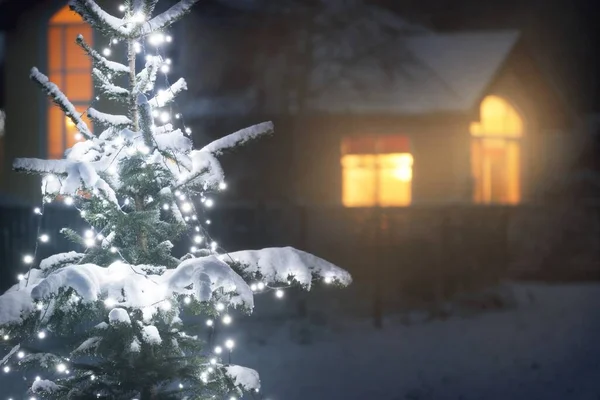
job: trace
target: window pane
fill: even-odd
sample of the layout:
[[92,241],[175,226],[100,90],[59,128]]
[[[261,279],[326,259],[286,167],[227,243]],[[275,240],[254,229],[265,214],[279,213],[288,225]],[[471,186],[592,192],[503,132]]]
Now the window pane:
[[65,39],[66,59],[66,68],[69,70],[79,70],[78,72],[86,71],[91,69],[91,60],[85,53],[82,48],[77,45],[75,41],[78,34],[83,34],[89,44],[92,45],[91,40],[92,38],[91,27],[81,24],[83,25],[75,25],[66,27],[64,41]]
[[64,147],[63,138],[64,116],[63,112],[56,106],[50,103],[48,110],[48,135],[47,139],[48,151],[48,157],[52,159],[58,159],[63,157]]
[[71,101],[90,101],[92,97],[92,79],[90,74],[84,73],[70,73],[66,75],[66,84],[64,88],[64,92]]
[[514,204],[520,202],[520,143],[519,139],[523,133],[523,120],[515,109],[505,100],[496,96],[488,96],[481,102],[481,120],[471,124],[471,133],[474,137],[471,148],[472,170],[474,180],[473,198],[475,202],[484,203],[505,203]]
[[48,64],[50,72],[59,70],[63,67],[62,62],[63,51],[62,44],[63,44],[62,37],[62,29],[59,27],[50,27],[48,34]]
[[341,160],[342,166],[342,203],[347,207],[366,207],[375,205],[376,174],[375,165],[375,155],[344,155]]
[[387,154],[378,156],[379,162],[379,203],[382,207],[399,206],[408,206],[411,202],[412,165],[413,161],[412,155],[407,153],[398,153],[396,154]]

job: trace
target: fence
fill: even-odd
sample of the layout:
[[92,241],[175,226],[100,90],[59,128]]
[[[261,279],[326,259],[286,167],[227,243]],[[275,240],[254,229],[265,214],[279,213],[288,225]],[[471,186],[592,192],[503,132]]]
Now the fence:
[[[384,209],[349,209],[338,207],[255,206],[251,207],[218,207],[210,212],[210,234],[227,250],[251,249],[275,246],[293,246],[327,259],[349,270],[355,279],[351,292],[354,299],[374,299],[375,307],[393,307],[410,305],[412,301],[444,300],[456,293],[482,288],[507,278],[580,279],[596,279],[600,277],[600,208],[584,207],[477,207],[469,206],[419,207]],[[15,275],[22,266],[22,255],[34,249],[38,216],[28,208],[0,208],[0,290],[13,284]],[[71,245],[57,233],[60,228],[67,226],[82,231],[86,226],[74,210],[58,207],[48,207],[42,220],[41,232],[52,234],[53,241],[40,247],[39,259],[54,253],[73,249]],[[176,242],[175,253],[183,253],[189,244]]]

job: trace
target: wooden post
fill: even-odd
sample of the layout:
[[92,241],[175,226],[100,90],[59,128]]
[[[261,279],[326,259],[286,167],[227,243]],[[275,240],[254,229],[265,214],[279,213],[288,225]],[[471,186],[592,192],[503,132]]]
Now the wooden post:
[[381,231],[384,223],[382,216],[381,208],[379,206],[375,208],[374,230],[375,228],[374,237],[374,244],[371,248],[375,250],[375,267],[374,271],[375,273],[373,289],[374,290],[373,309],[374,326],[378,329],[383,329],[383,284],[382,286],[383,278],[383,263],[385,260],[382,254],[383,246],[381,245],[382,237]]

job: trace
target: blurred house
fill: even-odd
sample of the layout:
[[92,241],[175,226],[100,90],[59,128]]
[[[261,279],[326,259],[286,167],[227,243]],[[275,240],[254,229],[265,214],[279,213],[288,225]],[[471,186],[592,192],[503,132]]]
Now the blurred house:
[[[599,212],[570,207],[558,213],[554,208],[537,206],[583,193],[569,185],[589,158],[583,150],[590,147],[590,124],[582,123],[520,35],[514,30],[491,30],[441,32],[416,24],[389,10],[354,0],[200,0],[193,12],[170,30],[173,41],[160,49],[171,61],[168,78],[185,77],[189,88],[170,110],[173,124],[187,123],[197,146],[262,120],[274,120],[276,135],[265,138],[222,158],[228,186],[211,212],[211,233],[227,250],[288,244],[319,254],[351,270],[359,283],[382,278],[382,267],[393,292],[418,288],[424,282],[442,296],[446,285],[464,289],[470,282],[449,283],[467,278],[479,285],[507,275],[508,268],[538,272],[556,264],[573,275],[597,274]],[[14,174],[9,167],[15,157],[59,158],[78,138],[76,130],[29,79],[29,69],[35,65],[57,83],[82,113],[91,104],[108,113],[114,105],[95,98],[89,60],[73,42],[79,32],[98,48],[110,46],[113,55],[124,54],[123,44],[113,44],[96,34],[66,7],[67,0],[0,0],[0,31],[5,35],[4,106],[7,115],[4,139],[4,161],[0,168],[0,192],[31,202],[39,198],[39,178]],[[30,209],[0,208],[6,229],[1,232],[4,248],[15,254],[36,239]],[[43,217],[46,225],[55,227],[71,220],[58,207],[55,214]],[[139,65],[158,49],[148,43],[140,43]],[[119,15],[119,1],[97,1],[114,15]],[[160,74],[159,87],[169,84],[164,74]],[[16,266],[17,259],[0,263]]]
[[[570,149],[553,150],[558,138],[570,134],[574,121],[572,113],[514,31],[484,31],[443,34],[411,23],[384,9],[359,3],[325,2],[310,6],[268,2],[207,1],[199,3],[193,13],[174,28],[173,61],[173,73],[186,77],[190,90],[178,104],[198,144],[254,122],[272,118],[276,125],[276,135],[225,161],[231,176],[228,200],[343,205],[349,207],[393,207],[437,203],[516,204],[542,200],[548,178],[562,162],[553,156],[566,156]],[[0,4],[0,27],[6,34],[5,94],[7,115],[2,190],[18,196],[33,197],[38,190],[34,180],[14,176],[9,167],[14,157],[25,156],[57,158],[78,139],[74,128],[28,79],[30,66],[37,66],[65,91],[82,113],[95,97],[90,73],[91,63],[73,41],[78,32],[97,44],[102,41],[58,0],[20,1],[3,0]],[[118,14],[117,3],[104,0],[103,5]]]

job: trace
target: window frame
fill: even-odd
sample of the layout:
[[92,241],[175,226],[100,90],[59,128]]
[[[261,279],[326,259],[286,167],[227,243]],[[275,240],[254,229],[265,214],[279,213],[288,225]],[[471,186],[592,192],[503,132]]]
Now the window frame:
[[[38,65],[43,66],[42,72],[48,76],[52,82],[51,75],[60,74],[61,80],[65,80],[69,73],[85,73],[90,76],[91,88],[91,96],[88,101],[68,99],[78,109],[87,109],[92,103],[96,95],[96,90],[91,77],[91,71],[94,64],[90,64],[89,70],[79,69],[67,69],[67,55],[65,50],[68,42],[70,39],[67,34],[67,28],[79,25],[89,27],[90,36],[85,38],[93,44],[96,40],[96,35],[94,29],[84,22],[80,23],[56,22],[52,21],[53,17],[69,5],[65,0],[55,0],[53,4],[45,10],[45,19],[46,23],[42,25],[39,31],[39,58]],[[50,151],[50,127],[49,120],[51,107],[58,107],[42,92],[39,105],[40,113],[39,125],[40,145],[39,153],[46,158],[57,155],[52,155]],[[61,56],[61,68],[50,70],[49,53],[51,49],[48,42],[49,32],[52,27],[60,29],[61,35],[61,45],[63,49]],[[67,133],[66,124],[62,123],[62,145],[63,149],[58,159],[62,159],[67,148]],[[66,83],[61,81],[61,85],[58,85],[61,91],[66,94]],[[89,123],[89,128],[93,131],[93,125]],[[75,37],[71,38],[74,42]]]

